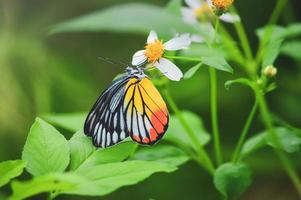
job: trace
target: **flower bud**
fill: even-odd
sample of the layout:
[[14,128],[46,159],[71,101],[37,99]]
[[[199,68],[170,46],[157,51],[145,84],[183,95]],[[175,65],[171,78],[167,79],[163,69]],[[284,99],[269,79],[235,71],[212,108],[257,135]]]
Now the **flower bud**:
[[275,66],[270,65],[268,66],[265,68],[264,67],[263,74],[263,75],[269,78],[276,76],[277,72],[277,68],[273,67]]
[[213,9],[215,14],[219,16],[225,13],[233,3],[234,0],[212,0]]

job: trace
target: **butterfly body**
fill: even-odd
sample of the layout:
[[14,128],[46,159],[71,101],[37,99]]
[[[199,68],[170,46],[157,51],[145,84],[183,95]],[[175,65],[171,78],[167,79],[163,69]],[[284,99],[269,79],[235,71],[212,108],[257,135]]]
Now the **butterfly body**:
[[126,75],[112,82],[112,83],[100,96],[92,108],[86,119],[84,129],[85,134],[93,138],[93,143],[95,146],[105,148],[118,143],[130,136],[135,142],[146,145],[150,145],[156,143],[164,134],[168,128],[169,116],[167,108],[165,103],[158,91],[141,68],[135,68],[128,67]]

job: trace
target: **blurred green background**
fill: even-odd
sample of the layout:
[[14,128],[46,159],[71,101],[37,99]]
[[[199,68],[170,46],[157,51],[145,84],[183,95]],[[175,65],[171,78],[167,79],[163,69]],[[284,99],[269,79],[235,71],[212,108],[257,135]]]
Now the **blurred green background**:
[[[121,34],[108,32],[86,33],[67,33],[48,36],[47,32],[52,25],[68,19],[105,8],[109,6],[138,1],[130,0],[64,0],[0,0],[0,161],[19,158],[29,129],[35,117],[48,113],[60,113],[88,111],[100,93],[111,81],[114,76],[124,70],[123,66],[108,64],[96,58],[100,56],[107,57],[117,61],[130,62],[132,54],[143,46],[145,41],[146,35]],[[101,199],[177,199],[217,199],[218,197],[210,177],[194,163],[190,162],[173,174],[157,174],[142,183],[135,186],[125,187]],[[242,75],[235,65],[235,75],[219,72],[219,107],[221,134],[223,146],[223,151],[226,155],[231,153],[253,101],[252,93],[245,88],[239,87],[234,87],[229,91],[225,90],[223,85],[225,81]],[[252,185],[240,199],[254,199],[295,200],[297,196],[290,182],[281,169],[280,165],[270,149],[260,150],[257,156],[246,161],[251,164],[254,174],[254,180]],[[295,60],[282,56],[276,61],[279,72],[277,79],[278,89],[270,94],[268,98],[272,111],[295,126],[301,128],[301,60]],[[204,67],[191,79],[172,84],[172,94],[175,98],[180,108],[194,111],[202,117],[208,130],[210,130],[208,70]],[[252,47],[256,49],[258,41],[253,30],[264,25],[273,9],[276,1],[272,0],[250,0],[240,1],[236,0],[235,4],[242,18],[250,38]],[[280,25],[300,21],[301,17],[301,2],[297,0],[290,0],[280,20]],[[163,0],[143,1],[139,1],[157,5],[166,5],[167,1]],[[252,129],[252,134],[259,132],[262,128],[260,123],[256,123]],[[301,154],[299,153],[290,157],[298,164]],[[83,199],[80,197],[70,197],[64,196],[57,199]],[[179,65],[183,71],[187,70],[191,65]],[[233,32],[232,26],[227,25],[228,31]],[[70,137],[71,133],[65,133],[66,138]],[[299,173],[301,168],[299,164]]]

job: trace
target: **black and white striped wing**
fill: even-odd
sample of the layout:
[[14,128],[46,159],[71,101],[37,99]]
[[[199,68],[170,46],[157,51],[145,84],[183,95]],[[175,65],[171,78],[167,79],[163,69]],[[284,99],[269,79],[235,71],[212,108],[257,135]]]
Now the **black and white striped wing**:
[[94,105],[87,117],[85,122],[84,129],[84,133],[88,136],[92,137],[93,143],[96,147],[101,147],[103,148],[108,147],[120,142],[124,139],[129,136],[126,127],[123,110],[124,103],[123,102],[126,84],[128,83],[129,77],[125,76],[113,82],[100,96]]

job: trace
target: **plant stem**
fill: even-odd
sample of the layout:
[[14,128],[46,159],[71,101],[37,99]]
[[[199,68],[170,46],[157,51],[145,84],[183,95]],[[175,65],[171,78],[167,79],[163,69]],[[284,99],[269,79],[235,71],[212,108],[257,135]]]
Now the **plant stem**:
[[256,93],[258,99],[259,107],[261,111],[264,123],[268,131],[268,133],[274,144],[276,144],[276,148],[274,148],[275,152],[282,164],[287,174],[291,180],[294,186],[297,191],[300,198],[301,198],[301,183],[297,174],[293,166],[288,159],[281,149],[282,144],[281,144],[277,135],[274,129],[271,118],[269,114],[269,110],[265,99],[262,93],[258,90],[257,91],[257,95]]
[[239,155],[243,144],[246,138],[248,132],[250,128],[252,122],[256,113],[258,107],[258,103],[257,99],[256,99],[254,104],[249,115],[245,125],[240,136],[238,143],[236,146],[232,159],[232,162],[235,163],[238,161]]
[[[253,59],[252,52],[248,39],[248,38],[242,23],[240,19],[239,21],[234,23],[234,27],[236,31],[242,46],[245,56],[249,62],[250,61]],[[235,13],[237,13],[237,12],[234,6],[232,8]]]
[[[218,114],[217,95],[217,75],[216,71],[213,67],[209,67],[210,81],[210,103],[211,119],[214,147],[215,155],[217,164],[220,165],[223,161],[221,152],[221,148],[219,135],[218,118]],[[214,35],[212,40],[212,44],[215,44],[219,25],[219,18],[216,18],[215,21],[214,31]],[[209,48],[212,48],[211,44],[209,44]]]
[[164,56],[164,57],[177,60],[192,61],[196,62],[200,62],[203,61],[199,58],[195,58],[182,56],[166,56],[168,55]]
[[182,115],[181,111],[180,111],[169,92],[168,89],[164,89],[164,93],[167,101],[172,110],[175,114],[182,125],[186,131],[191,140],[197,148],[198,150],[198,152],[197,152],[201,158],[203,162],[204,167],[213,175],[213,174],[215,170],[212,162],[210,158],[205,150],[202,145],[198,141],[198,139],[191,128],[188,123]]
[[214,68],[210,67],[209,69],[210,77],[210,98],[211,118],[213,135],[214,147],[217,164],[220,165],[222,162],[222,158],[220,144],[219,132],[218,123],[218,117],[217,94],[217,78],[216,71]]

